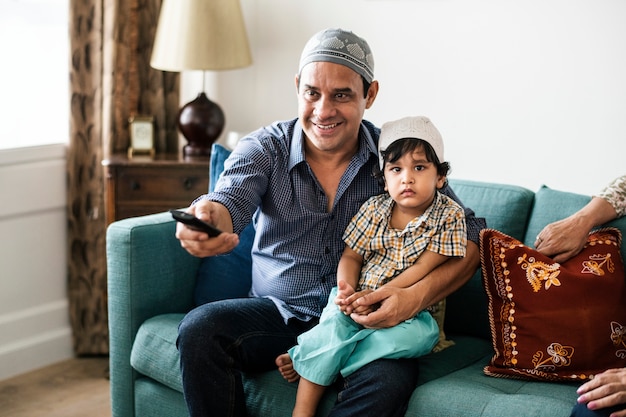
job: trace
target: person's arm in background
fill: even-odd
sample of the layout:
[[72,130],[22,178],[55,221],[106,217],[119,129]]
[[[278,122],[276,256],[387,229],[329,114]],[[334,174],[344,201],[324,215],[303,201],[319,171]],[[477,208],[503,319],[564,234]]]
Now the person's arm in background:
[[626,214],[626,175],[616,179],[603,190],[598,196],[594,196],[588,204],[567,218],[549,224],[538,234],[535,244],[537,250],[547,256],[551,257],[557,262],[563,262],[579,253],[583,247],[590,231],[595,227]]

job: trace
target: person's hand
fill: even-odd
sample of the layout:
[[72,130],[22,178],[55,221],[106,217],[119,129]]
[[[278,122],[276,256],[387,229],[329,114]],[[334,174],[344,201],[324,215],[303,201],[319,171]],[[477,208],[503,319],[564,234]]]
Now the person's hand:
[[[619,368],[617,369],[611,369],[597,375],[592,379],[579,387],[577,391],[579,395],[578,399],[578,403],[586,403],[589,410],[596,410],[614,406],[626,403],[626,368]],[[610,417],[626,417],[626,405],[622,411],[612,413]]]
[[579,253],[586,242],[590,227],[582,222],[581,218],[577,216],[571,216],[547,225],[537,236],[535,243],[536,249],[543,254],[550,257],[556,262],[563,262]]
[[586,243],[587,237],[592,228],[603,224],[617,217],[617,213],[614,207],[606,200],[600,197],[593,197],[588,204],[575,213],[566,218],[547,225],[537,236],[535,243],[536,249],[543,254],[552,258],[557,262],[563,262],[579,253]]
[[413,317],[418,313],[414,309],[416,304],[414,295],[409,288],[400,288],[385,285],[355,301],[358,306],[368,308],[373,311],[366,315],[355,312],[351,314],[351,318],[356,322],[366,327],[375,329],[391,327],[396,325],[403,321]]
[[232,221],[225,207],[220,204],[209,201],[200,201],[185,210],[200,219],[214,225],[223,232],[216,237],[210,238],[206,233],[195,231],[178,222],[176,228],[176,238],[178,238],[182,247],[192,255],[198,257],[202,257],[213,256],[226,253],[234,249],[239,242],[239,238],[236,234],[232,233]]
[[341,311],[348,315],[355,314],[363,315],[368,314],[373,311],[373,307],[369,305],[358,305],[356,301],[365,295],[371,293],[372,289],[368,289],[356,292],[355,289],[344,281],[338,281],[338,294],[335,299],[335,303]]
[[344,303],[347,298],[355,293],[355,289],[350,285],[344,281],[340,280],[337,284],[337,294],[334,300],[334,302],[338,307],[341,311],[346,312],[346,304]]

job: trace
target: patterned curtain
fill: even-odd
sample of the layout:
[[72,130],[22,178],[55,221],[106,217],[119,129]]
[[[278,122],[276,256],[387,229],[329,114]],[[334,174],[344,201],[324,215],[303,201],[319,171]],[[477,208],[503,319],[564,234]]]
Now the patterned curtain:
[[129,145],[128,118],[133,114],[153,115],[155,119],[155,142],[158,152],[177,152],[176,118],[179,106],[179,74],[151,70],[149,63],[161,0],[70,0],[70,141],[68,151],[68,286],[74,349],[78,355],[108,354],[107,293],[105,246],[104,185],[102,158],[113,152],[125,152]]

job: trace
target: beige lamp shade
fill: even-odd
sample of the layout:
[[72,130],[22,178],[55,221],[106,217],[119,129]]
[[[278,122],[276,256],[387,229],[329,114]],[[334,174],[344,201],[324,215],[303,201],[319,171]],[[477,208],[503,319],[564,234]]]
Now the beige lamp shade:
[[239,0],[163,0],[151,58],[151,66],[156,69],[175,72],[186,70],[225,70],[246,67],[252,63],[247,37]]

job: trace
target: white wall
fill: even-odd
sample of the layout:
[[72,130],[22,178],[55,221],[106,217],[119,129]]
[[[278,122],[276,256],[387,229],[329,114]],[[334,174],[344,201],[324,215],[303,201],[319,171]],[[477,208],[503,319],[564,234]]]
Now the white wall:
[[48,145],[37,147],[8,150],[0,150],[0,283],[0,380],[24,372],[73,356],[68,310],[66,277],[67,273],[66,247],[67,243],[65,145]]
[[[312,34],[326,27],[340,27],[351,30],[368,39],[376,60],[375,76],[381,83],[380,95],[365,117],[378,124],[407,115],[422,114],[430,116],[444,136],[446,155],[452,166],[451,177],[516,184],[535,190],[542,184],[558,189],[586,194],[593,194],[615,177],[626,173],[626,24],[626,2],[622,0],[321,0],[307,2],[291,0],[241,0],[255,63],[249,68],[212,74],[207,94],[224,108],[227,120],[226,130],[249,131],[278,119],[296,117],[294,77],[302,47]],[[183,102],[194,98],[201,88],[201,77],[193,73],[184,75]]]

